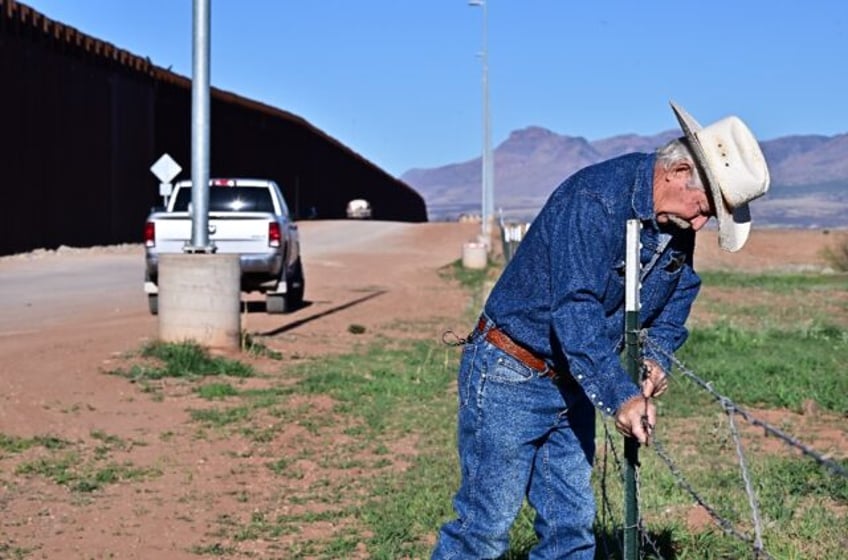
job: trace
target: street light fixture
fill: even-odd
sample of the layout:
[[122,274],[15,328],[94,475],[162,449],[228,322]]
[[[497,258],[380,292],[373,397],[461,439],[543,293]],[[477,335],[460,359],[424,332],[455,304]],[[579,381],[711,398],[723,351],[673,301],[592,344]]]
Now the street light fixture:
[[469,0],[468,5],[475,7],[481,7],[483,11],[482,26],[482,49],[480,55],[482,64],[483,145],[481,163],[481,233],[482,241],[488,250],[491,246],[491,229],[494,216],[493,188],[494,182],[494,161],[491,149],[490,110],[489,105],[488,64],[488,27],[487,0]]

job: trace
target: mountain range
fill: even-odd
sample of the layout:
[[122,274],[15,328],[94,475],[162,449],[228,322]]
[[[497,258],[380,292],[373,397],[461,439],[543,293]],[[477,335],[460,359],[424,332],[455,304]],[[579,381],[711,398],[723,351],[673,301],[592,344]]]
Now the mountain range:
[[[760,142],[770,170],[771,186],[767,194],[751,206],[753,219],[760,227],[821,228],[848,228],[848,133],[831,136],[817,135],[794,135]],[[650,152],[681,133],[675,129],[651,136],[629,134],[593,141],[580,137],[561,135],[538,125],[514,131],[494,151],[494,203],[496,212],[507,220],[530,221],[556,186],[579,169],[628,152]],[[430,220],[456,220],[463,214],[479,214],[481,195],[481,159],[474,159],[430,169],[412,169],[402,174],[401,179],[419,192],[426,201]]]

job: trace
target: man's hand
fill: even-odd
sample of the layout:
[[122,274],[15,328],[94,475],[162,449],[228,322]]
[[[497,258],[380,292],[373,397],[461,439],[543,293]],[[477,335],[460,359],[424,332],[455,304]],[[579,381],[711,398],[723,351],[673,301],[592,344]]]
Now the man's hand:
[[658,397],[664,393],[668,387],[668,378],[665,371],[655,362],[651,360],[645,360],[644,365],[647,373],[641,383],[642,395],[647,398]]
[[632,437],[638,440],[640,444],[648,445],[656,422],[656,408],[653,402],[649,399],[642,396],[635,396],[624,403],[616,413],[615,420],[616,429],[623,435],[627,437]]

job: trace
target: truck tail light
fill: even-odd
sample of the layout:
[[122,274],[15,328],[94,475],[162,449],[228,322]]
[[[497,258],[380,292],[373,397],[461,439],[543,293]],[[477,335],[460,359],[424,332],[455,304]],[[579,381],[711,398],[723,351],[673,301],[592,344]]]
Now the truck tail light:
[[281,235],[280,224],[276,222],[270,222],[268,232],[268,243],[270,247],[280,247],[281,243]]
[[155,247],[155,223],[151,221],[145,222],[144,233],[144,243],[146,247]]

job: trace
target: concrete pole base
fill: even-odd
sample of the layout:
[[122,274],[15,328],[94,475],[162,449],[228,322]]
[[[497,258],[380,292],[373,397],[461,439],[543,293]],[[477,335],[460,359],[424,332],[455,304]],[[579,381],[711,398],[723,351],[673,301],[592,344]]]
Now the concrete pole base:
[[475,269],[485,269],[488,263],[488,253],[485,244],[473,242],[467,242],[463,245],[462,252],[462,264],[464,268]]
[[226,350],[239,350],[241,333],[240,320],[240,263],[238,254],[168,254],[159,256],[159,337],[161,341],[178,343],[190,340],[208,348]]

